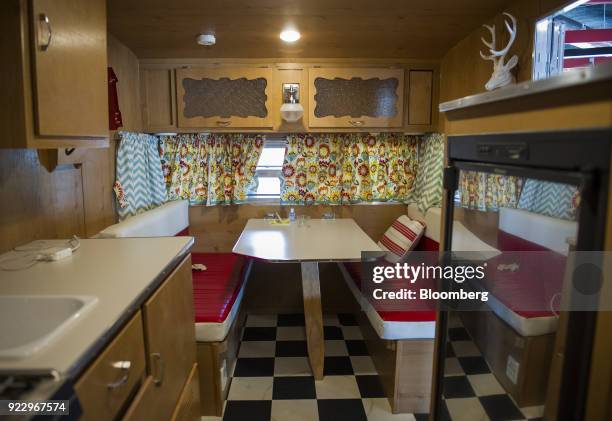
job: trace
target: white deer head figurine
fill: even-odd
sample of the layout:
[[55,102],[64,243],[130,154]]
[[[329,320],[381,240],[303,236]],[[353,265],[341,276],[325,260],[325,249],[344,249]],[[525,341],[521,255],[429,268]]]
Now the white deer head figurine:
[[510,69],[517,65],[518,59],[516,55],[512,56],[505,64],[504,61],[505,57],[512,45],[516,37],[517,29],[517,22],[515,17],[508,13],[504,12],[503,14],[510,18],[510,23],[504,19],[505,26],[509,33],[510,37],[508,44],[501,50],[495,50],[496,46],[496,34],[494,25],[482,25],[488,29],[491,34],[492,38],[491,42],[487,42],[484,38],[481,38],[482,41],[489,50],[490,55],[486,55],[480,52],[482,59],[493,61],[493,73],[489,81],[485,84],[485,88],[489,91],[515,82],[515,78]]

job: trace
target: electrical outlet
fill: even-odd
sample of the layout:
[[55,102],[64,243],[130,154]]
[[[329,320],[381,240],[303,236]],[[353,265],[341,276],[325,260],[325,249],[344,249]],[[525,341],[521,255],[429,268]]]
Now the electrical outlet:
[[507,359],[506,370],[506,376],[510,379],[513,384],[517,384],[520,365],[510,354]]

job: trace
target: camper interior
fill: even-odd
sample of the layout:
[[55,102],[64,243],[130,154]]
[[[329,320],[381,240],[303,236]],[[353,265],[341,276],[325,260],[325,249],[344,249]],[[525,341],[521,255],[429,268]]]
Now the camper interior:
[[0,4],[0,91],[0,283],[0,419],[254,421],[395,421],[611,420],[612,396],[612,226],[612,1],[608,0],[285,0],[248,1],[242,0],[3,0]]

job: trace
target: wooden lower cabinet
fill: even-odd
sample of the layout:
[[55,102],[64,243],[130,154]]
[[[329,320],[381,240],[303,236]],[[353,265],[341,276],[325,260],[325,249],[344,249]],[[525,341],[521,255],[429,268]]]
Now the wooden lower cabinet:
[[[191,257],[187,256],[143,305],[141,309],[94,362],[76,383],[75,389],[83,407],[83,420],[107,420],[121,418],[128,420],[197,420],[200,416],[200,396],[198,371],[195,356],[195,339],[191,263]],[[130,362],[130,370],[114,367],[125,360]],[[111,388],[116,383],[120,385]]]

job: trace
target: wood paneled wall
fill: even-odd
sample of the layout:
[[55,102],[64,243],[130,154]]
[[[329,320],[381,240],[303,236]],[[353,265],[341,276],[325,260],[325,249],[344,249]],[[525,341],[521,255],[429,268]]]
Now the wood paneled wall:
[[[543,96],[527,97],[512,101],[507,101],[441,114],[439,120],[439,130],[448,134],[457,134],[516,131],[567,129],[589,127],[604,127],[612,124],[612,102],[606,94],[612,87],[607,83],[586,88],[570,89]],[[440,78],[440,101],[442,102],[484,92],[484,85],[492,74],[492,62],[480,59],[479,51],[484,49],[480,37],[491,37],[484,28],[479,28],[472,33],[447,52],[441,63]],[[571,1],[568,0],[518,0],[509,4],[506,10],[515,16],[518,22],[518,31],[516,40],[508,54],[508,58],[515,54],[519,57],[518,65],[514,70],[518,82],[531,80],[533,47],[535,23],[539,19]],[[503,23],[504,18],[500,13],[488,22],[496,26],[498,47],[507,42],[508,36]]]
[[[190,234],[196,237],[195,252],[230,252],[248,220],[252,218],[262,218],[268,213],[278,212],[282,217],[286,217],[291,206],[269,205],[234,205],[209,207],[203,206],[193,206],[189,208]],[[309,215],[313,218],[320,218],[323,214],[331,211],[335,213],[336,218],[353,218],[362,229],[373,239],[377,241],[396,218],[407,211],[406,205],[400,204],[386,204],[384,205],[318,206],[305,207],[301,206],[295,206],[296,213]]]
[[[35,239],[50,238],[66,238],[74,234],[84,237],[93,235],[115,221],[114,201],[112,190],[114,175],[115,142],[111,141],[111,148],[86,150],[81,164],[76,166],[61,166],[50,172],[40,165],[36,149],[0,150],[0,248],[0,253]],[[109,37],[108,53],[109,65],[113,67],[119,79],[118,93],[125,129],[138,130],[141,126],[139,104],[138,61],[133,53],[113,38]]]

